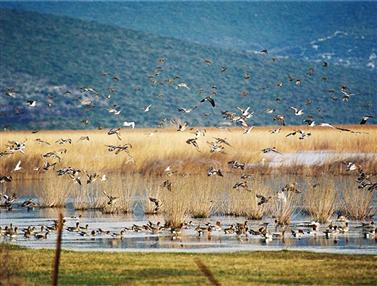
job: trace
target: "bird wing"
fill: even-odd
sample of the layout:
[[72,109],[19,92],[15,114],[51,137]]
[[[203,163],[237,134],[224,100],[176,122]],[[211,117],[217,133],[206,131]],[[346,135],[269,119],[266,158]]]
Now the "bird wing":
[[21,164],[21,160],[19,160],[15,168],[15,170],[19,169]]
[[103,189],[103,193],[104,193],[106,197],[110,199],[111,196],[104,190]]
[[213,98],[209,97],[207,98],[208,102],[213,106],[211,107],[215,107],[215,102]]
[[328,123],[321,123],[317,126],[324,127],[336,128],[336,127]]

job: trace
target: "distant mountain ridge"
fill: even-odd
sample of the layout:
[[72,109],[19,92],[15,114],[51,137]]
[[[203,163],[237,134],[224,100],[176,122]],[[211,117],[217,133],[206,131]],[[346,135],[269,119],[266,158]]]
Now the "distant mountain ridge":
[[[338,123],[357,123],[364,114],[374,112],[377,100],[375,96],[377,75],[368,71],[331,65],[324,68],[323,64],[289,59],[276,59],[269,55],[239,52],[196,44],[184,41],[78,19],[0,8],[0,41],[2,45],[0,52],[0,126],[19,129],[36,128],[84,128],[120,126],[123,121],[135,121],[137,126],[156,126],[164,120],[177,119],[188,122],[192,125],[218,125],[225,121],[220,111],[238,112],[237,107],[249,107],[256,112],[249,124],[274,124],[272,117],[276,113],[287,114],[287,123],[299,124],[309,115],[318,122],[327,121]],[[347,85],[353,94],[348,103],[342,101],[341,85]],[[200,99],[215,93],[216,108],[212,108],[207,102],[200,104]],[[303,108],[306,116],[298,117],[292,113],[291,106]],[[196,105],[200,106],[191,113],[183,114],[178,112],[177,107],[189,108]],[[7,89],[14,89],[16,93],[15,99],[6,95]],[[81,92],[85,87],[93,88],[99,93]],[[122,111],[116,116],[108,110],[114,107]],[[81,102],[88,98],[93,103],[87,108]],[[36,100],[36,107],[28,106],[27,100]],[[267,108],[276,109],[274,114],[264,113]],[[144,112],[144,106],[152,104],[150,112]],[[187,83],[188,89],[179,87],[179,83]],[[297,79],[301,79],[301,85],[294,84]],[[311,104],[305,104],[309,99],[313,99]],[[158,59],[167,59],[164,64]],[[290,81],[289,76],[295,80]]]
[[373,1],[255,1],[227,1],[223,2],[211,1],[176,1],[172,2],[150,1],[121,1],[113,2],[107,1],[93,2],[71,1],[65,2],[55,1],[18,2],[0,2],[0,6],[70,17],[146,32],[159,36],[170,37],[204,45],[240,51],[257,51],[265,48],[275,55],[294,57],[302,59],[317,60],[325,59],[331,63],[365,69],[375,72],[377,47],[377,3]]

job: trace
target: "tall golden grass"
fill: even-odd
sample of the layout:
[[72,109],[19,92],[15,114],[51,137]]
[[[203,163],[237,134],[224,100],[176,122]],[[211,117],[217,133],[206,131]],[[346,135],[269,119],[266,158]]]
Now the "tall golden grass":
[[[107,130],[76,131],[42,131],[35,134],[25,131],[0,133],[0,151],[5,151],[8,141],[17,141],[26,142],[25,154],[18,152],[0,158],[0,175],[12,175],[14,181],[2,185],[2,193],[20,189],[19,185],[31,185],[42,207],[63,207],[70,197],[76,209],[101,209],[105,212],[132,212],[135,203],[142,203],[145,213],[155,213],[155,204],[149,200],[149,196],[161,201],[161,206],[158,210],[170,225],[179,226],[188,216],[197,217],[208,217],[214,214],[228,214],[247,217],[251,219],[260,219],[267,214],[272,214],[281,225],[288,224],[299,203],[300,195],[289,193],[286,204],[276,200],[274,193],[279,190],[266,185],[258,175],[271,174],[275,176],[287,174],[316,176],[326,174],[353,174],[346,169],[340,158],[331,163],[318,166],[286,166],[274,169],[263,163],[262,148],[275,146],[281,152],[292,152],[316,150],[329,150],[339,152],[350,152],[377,153],[377,128],[373,126],[346,126],[352,130],[369,133],[355,134],[328,129],[304,127],[305,130],[312,132],[312,136],[303,140],[284,136],[290,131],[301,127],[283,127],[280,134],[269,134],[270,127],[256,127],[250,134],[244,135],[240,129],[207,129],[206,135],[198,139],[199,151],[185,142],[189,138],[193,138],[195,129],[179,133],[173,129],[149,129],[121,130],[122,141],[113,136],[107,135]],[[308,189],[305,195],[304,204],[314,219],[325,221],[333,214],[335,201],[339,200],[331,183],[326,183],[317,191]],[[348,209],[350,217],[359,218],[368,217],[372,213],[373,195],[350,187],[342,196],[343,206]],[[88,185],[83,171],[81,187],[67,176],[57,176],[56,170],[68,166],[102,175],[106,174],[109,179],[103,183],[100,179]],[[214,137],[225,138],[232,146],[225,146],[224,153],[211,153],[207,142],[214,141]],[[231,187],[240,180],[241,173],[252,173],[255,178],[249,182],[250,190],[236,190]],[[358,161],[366,172],[375,173],[377,169],[377,159],[364,157]],[[131,144],[128,155],[122,151],[118,154],[109,151],[107,145],[122,145],[127,143]],[[249,164],[247,170],[231,169],[226,163],[231,160],[236,160]],[[223,169],[224,177],[207,177],[207,171],[210,166]],[[258,205],[257,194],[274,197],[267,204]],[[172,192],[160,186],[167,179],[171,180],[173,185]],[[61,159],[45,158],[41,155],[55,151]],[[72,138],[72,144],[62,144],[54,143],[61,138]],[[109,205],[106,193],[119,199],[114,204]],[[46,171],[43,167],[46,161],[57,164]],[[20,159],[22,169],[16,172],[12,171]],[[79,137],[89,135],[89,141],[80,141]],[[49,145],[35,141],[38,138],[51,144]],[[166,172],[168,165],[171,170]]]
[[[23,168],[16,177],[35,177],[37,172],[33,168],[42,166],[45,161],[57,162],[56,168],[71,166],[76,168],[105,173],[139,173],[145,175],[155,175],[162,174],[165,168],[169,165],[180,174],[197,174],[205,172],[209,163],[224,168],[229,160],[237,160],[249,163],[261,162],[263,156],[260,149],[275,146],[282,153],[290,152],[320,150],[328,150],[340,152],[354,152],[377,153],[377,128],[373,126],[346,126],[354,130],[367,133],[357,134],[319,127],[302,127],[313,135],[303,140],[293,137],[286,138],[286,134],[301,127],[284,127],[279,134],[270,134],[270,127],[257,127],[249,134],[243,135],[241,129],[217,129],[213,128],[207,129],[206,136],[198,138],[199,152],[192,146],[186,143],[187,138],[193,138],[195,129],[177,133],[174,129],[157,129],[155,133],[150,129],[121,129],[122,140],[118,140],[116,136],[107,134],[107,130],[53,131],[41,131],[35,134],[24,131],[0,132],[0,150],[5,152],[8,141],[26,141],[25,154],[19,153],[2,157],[0,163],[2,173],[9,174],[20,159]],[[210,153],[207,141],[214,141],[213,137],[225,138],[232,146],[226,146],[223,154]],[[130,152],[134,160],[123,152],[116,155],[108,150],[107,145],[122,145],[126,143],[132,144]],[[42,154],[53,151],[59,151],[66,148],[66,153],[60,155],[61,161],[50,158],[42,158]],[[72,144],[62,144],[54,143],[61,138],[72,138]],[[89,141],[79,141],[79,137],[88,135],[90,139]],[[37,142],[37,138],[50,143],[50,145]],[[377,164],[375,163],[368,167],[372,170],[376,170]],[[336,167],[336,171],[345,171],[340,165]],[[301,172],[310,171],[302,168]]]
[[165,225],[174,228],[180,228],[189,216],[189,201],[185,200],[183,195],[181,194],[185,191],[178,186],[170,191],[166,190],[162,194],[161,198],[163,211],[162,211],[165,222]]
[[346,186],[346,187],[342,188],[342,198],[343,206],[342,208],[344,213],[351,219],[361,220],[368,219],[374,216],[376,212],[376,207],[373,203],[374,196],[374,192],[371,192],[365,189],[358,189],[356,183]]
[[192,217],[197,218],[204,218],[208,217],[213,214],[216,213],[219,207],[219,193],[214,186],[214,183],[210,180],[202,180],[194,179],[190,185],[186,185],[186,192],[188,193],[189,207],[189,212]]
[[329,221],[334,212],[336,207],[337,193],[334,184],[334,182],[329,179],[321,181],[317,186],[313,186],[313,182],[309,181],[308,187],[304,195],[304,208],[314,220],[321,223],[325,223]]
[[265,204],[258,205],[259,200],[257,199],[256,195],[262,195],[267,198],[274,195],[272,191],[259,177],[255,177],[249,184],[250,186],[249,190],[237,190],[229,188],[227,193],[225,195],[225,199],[223,205],[222,212],[229,215],[244,216],[248,217],[249,219],[256,220],[262,219],[264,215],[270,213],[273,200],[271,199]]
[[66,203],[68,198],[72,192],[75,187],[69,179],[55,176],[49,173],[46,177],[40,180],[35,184],[34,183],[34,188],[33,192],[38,198],[40,207],[55,208],[59,208],[64,207]]
[[[106,181],[103,182],[98,180],[87,185],[83,180],[81,186],[76,185],[76,189],[72,194],[74,208],[78,210],[95,209],[101,210],[105,213],[131,213],[133,210],[135,195],[140,194],[143,189],[143,182],[139,175],[127,175],[125,176],[117,176],[111,177]],[[108,195],[116,198],[113,203],[109,203]]]
[[104,209],[106,206],[106,197],[98,186],[92,185],[88,185],[84,184],[81,186],[77,186],[72,194],[73,201],[73,205],[76,210],[99,209]]
[[278,199],[274,200],[274,204],[272,210],[272,214],[275,219],[277,227],[278,226],[285,226],[289,225],[292,219],[292,216],[295,212],[298,206],[298,203],[300,199],[299,194],[291,192],[286,192],[286,200],[280,200]]

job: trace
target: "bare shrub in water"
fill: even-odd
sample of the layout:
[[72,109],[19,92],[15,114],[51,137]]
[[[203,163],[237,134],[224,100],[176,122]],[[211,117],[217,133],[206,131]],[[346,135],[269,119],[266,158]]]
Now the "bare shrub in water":
[[337,199],[336,191],[333,181],[327,180],[317,185],[313,186],[311,182],[309,182],[310,186],[306,191],[304,195],[305,210],[309,213],[312,219],[321,223],[325,223],[329,221],[335,210],[336,199]]
[[342,189],[342,208],[344,212],[349,218],[359,220],[363,220],[371,217],[375,214],[376,210],[372,205],[373,201],[373,192],[366,190],[362,189],[358,189],[357,184],[353,184]]

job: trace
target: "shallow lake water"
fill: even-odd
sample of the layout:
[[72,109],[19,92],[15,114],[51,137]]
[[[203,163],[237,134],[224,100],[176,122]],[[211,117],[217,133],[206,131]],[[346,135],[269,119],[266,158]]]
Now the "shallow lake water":
[[[242,217],[221,216],[204,219],[192,219],[192,224],[181,231],[180,237],[173,239],[169,230],[165,230],[155,234],[145,230],[137,232],[128,229],[122,239],[112,237],[111,233],[119,233],[124,227],[131,228],[133,224],[140,225],[146,224],[149,220],[155,223],[164,220],[158,216],[147,216],[143,214],[121,215],[107,215],[97,211],[85,211],[79,212],[69,208],[62,210],[66,219],[63,234],[63,249],[68,249],[80,251],[111,251],[182,252],[224,252],[270,250],[296,250],[356,254],[366,254],[377,255],[377,240],[364,238],[361,229],[357,227],[362,222],[350,221],[350,232],[343,234],[338,234],[335,240],[332,236],[328,240],[324,233],[326,226],[322,225],[316,238],[306,232],[307,228],[299,226],[304,222],[310,222],[310,218],[299,214],[295,215],[292,224],[293,229],[302,228],[305,232],[301,239],[294,238],[289,230],[285,235],[284,241],[278,239],[266,242],[258,235],[251,235],[239,237],[235,234],[225,234],[223,230],[213,230],[210,240],[206,231],[200,238],[194,229],[199,224],[203,226],[208,222],[214,223],[219,220],[224,228],[237,222],[242,223],[246,220]],[[30,211],[18,208],[9,212],[1,209],[0,218],[0,224],[3,228],[11,223],[21,229],[31,225],[39,228],[43,225],[52,225],[61,210],[53,209],[37,209]],[[47,239],[25,238],[22,233],[14,238],[1,236],[0,240],[19,245],[34,248],[55,248],[56,232],[50,232]],[[88,232],[100,229],[111,232],[108,234],[101,234],[82,236],[77,232],[66,231],[67,227],[74,226],[78,220],[81,226],[89,225]],[[258,229],[262,221],[247,221],[252,229]],[[264,221],[270,222],[268,229],[272,234],[275,230],[271,218]]]

